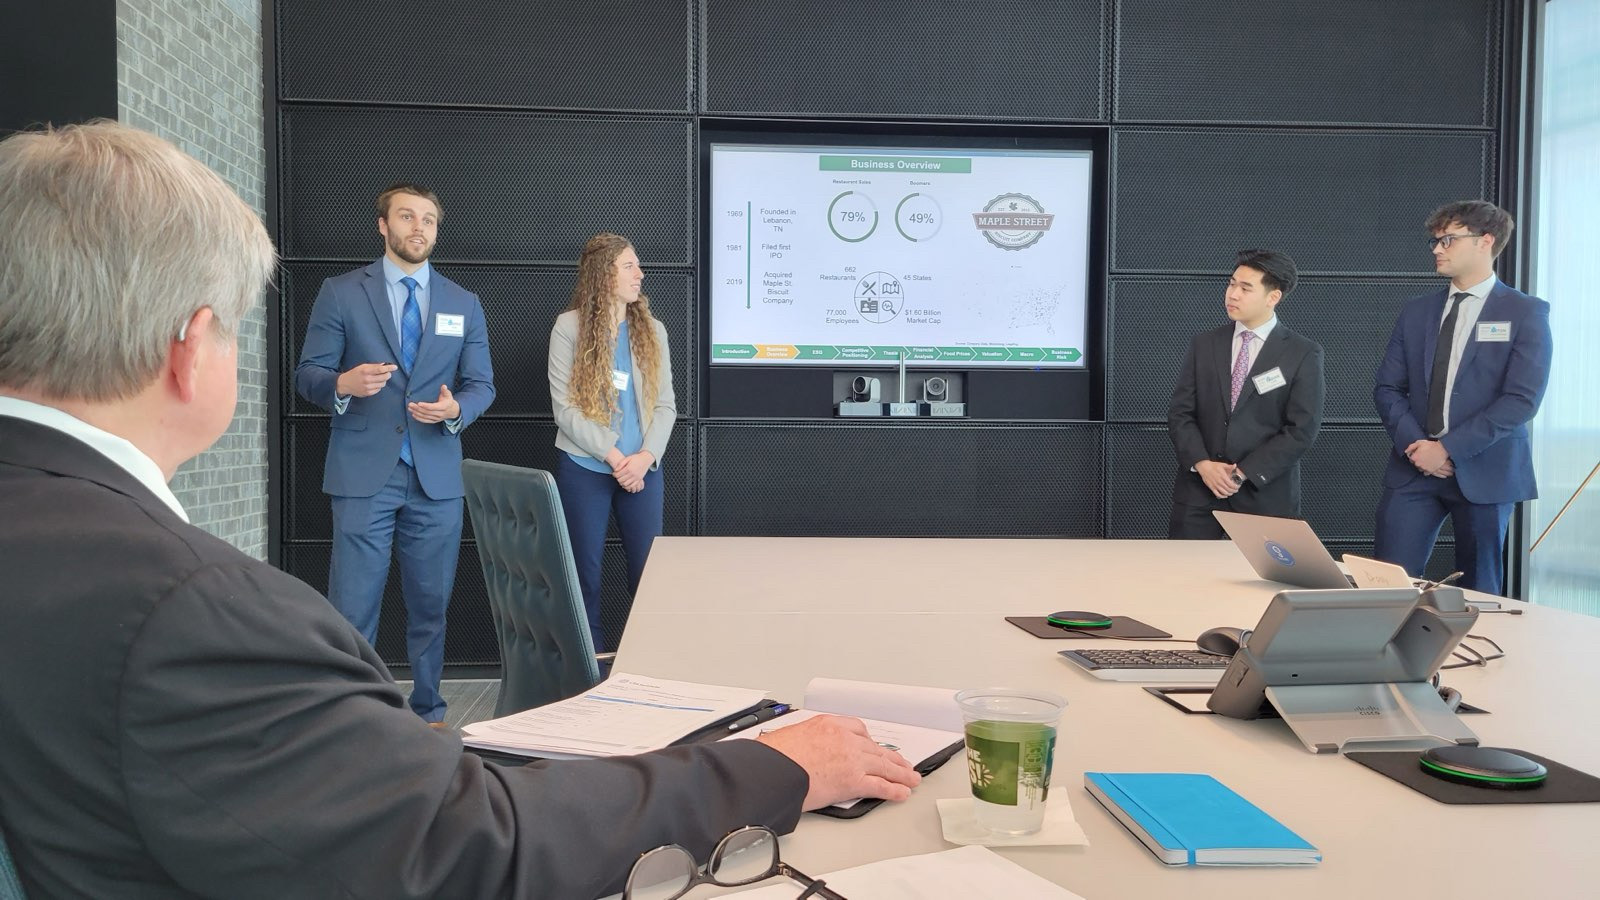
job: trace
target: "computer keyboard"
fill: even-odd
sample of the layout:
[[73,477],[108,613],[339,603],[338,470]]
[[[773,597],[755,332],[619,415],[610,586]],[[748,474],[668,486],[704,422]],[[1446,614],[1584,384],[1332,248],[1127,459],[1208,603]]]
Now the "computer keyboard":
[[1060,651],[1059,655],[1100,679],[1127,682],[1152,683],[1217,683],[1231,659],[1194,650],[1149,649],[1145,648],[1097,648]]

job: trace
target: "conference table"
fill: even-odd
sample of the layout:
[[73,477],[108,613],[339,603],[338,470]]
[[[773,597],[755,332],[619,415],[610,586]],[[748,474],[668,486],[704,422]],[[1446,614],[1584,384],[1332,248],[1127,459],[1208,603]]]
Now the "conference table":
[[[1038,639],[1004,620],[1070,609],[1130,616],[1189,639],[1216,625],[1253,626],[1280,585],[1260,580],[1232,543],[1092,540],[660,537],[656,539],[617,657],[616,670],[665,678],[764,688],[775,698],[798,701],[813,676],[950,688],[1008,686],[1050,689],[1068,699],[1054,760],[1050,803],[1070,803],[1090,845],[999,849],[1002,856],[1090,900],[1129,898],[1566,897],[1600,897],[1600,864],[1587,861],[1600,843],[1600,804],[1445,805],[1338,755],[1310,753],[1281,720],[1247,721],[1183,713],[1134,685],[1099,680],[1056,655],[1061,649],[1140,643]],[[1493,637],[1507,653],[1486,665],[1445,671],[1445,682],[1490,714],[1465,717],[1484,745],[1525,749],[1587,772],[1600,774],[1599,620],[1506,600],[1524,615],[1482,614],[1472,632]],[[1083,789],[1084,771],[1210,773],[1320,848],[1322,864],[1303,868],[1170,868],[1162,864]],[[925,779],[907,803],[886,804],[853,821],[807,814],[780,847],[784,859],[813,876],[886,858],[952,849],[942,838],[936,799],[969,796],[959,756]],[[702,886],[690,898],[719,892]]]

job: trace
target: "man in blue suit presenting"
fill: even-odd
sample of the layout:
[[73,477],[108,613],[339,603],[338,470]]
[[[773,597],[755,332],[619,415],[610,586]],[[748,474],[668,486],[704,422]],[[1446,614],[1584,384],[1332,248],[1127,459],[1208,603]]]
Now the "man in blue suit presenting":
[[393,548],[398,550],[403,598],[407,612],[407,651],[413,679],[410,707],[427,722],[442,723],[446,705],[439,693],[448,602],[452,591],[462,527],[461,431],[487,409],[495,395],[485,320],[478,297],[434,271],[428,263],[442,215],[438,199],[428,188],[400,183],[379,193],[377,227],[387,246],[383,258],[363,268],[325,280],[315,302],[295,378],[298,394],[333,413],[322,489],[331,496],[334,535],[327,597],[370,643],[375,643],[381,602]]
[[1448,287],[1414,298],[1403,306],[1376,376],[1375,405],[1393,443],[1376,520],[1376,555],[1420,576],[1447,514],[1454,524],[1457,567],[1464,573],[1463,586],[1491,593],[1502,592],[1504,543],[1511,510],[1516,502],[1537,497],[1528,426],[1538,409],[1548,380],[1552,348],[1548,303],[1498,282],[1491,267],[1513,232],[1511,215],[1485,201],[1463,201],[1439,207],[1426,222],[1437,272],[1451,279]]

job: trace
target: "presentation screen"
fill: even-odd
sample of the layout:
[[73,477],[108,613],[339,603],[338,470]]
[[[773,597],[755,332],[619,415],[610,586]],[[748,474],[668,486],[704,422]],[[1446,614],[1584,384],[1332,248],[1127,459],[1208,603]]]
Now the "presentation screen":
[[897,365],[903,352],[909,366],[1085,368],[1092,167],[1091,150],[728,143],[710,143],[709,260],[711,365],[824,366]]

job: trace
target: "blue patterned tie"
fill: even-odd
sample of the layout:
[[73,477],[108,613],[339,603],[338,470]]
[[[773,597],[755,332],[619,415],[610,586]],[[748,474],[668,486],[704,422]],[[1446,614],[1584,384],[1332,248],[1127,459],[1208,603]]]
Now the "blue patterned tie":
[[[416,280],[408,276],[399,280],[404,285],[408,292],[401,318],[401,366],[409,377],[420,345],[422,327],[420,309],[416,295],[418,284]],[[399,458],[409,466],[414,466],[409,430],[408,426],[403,434]]]

